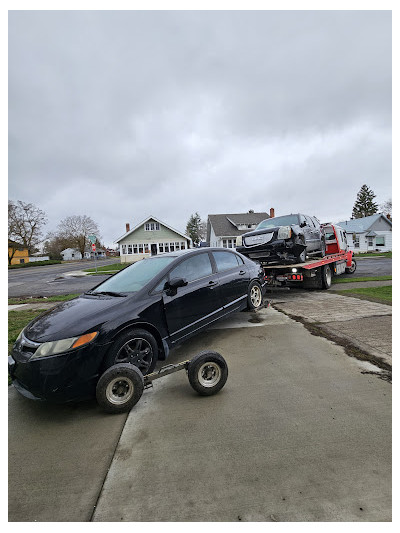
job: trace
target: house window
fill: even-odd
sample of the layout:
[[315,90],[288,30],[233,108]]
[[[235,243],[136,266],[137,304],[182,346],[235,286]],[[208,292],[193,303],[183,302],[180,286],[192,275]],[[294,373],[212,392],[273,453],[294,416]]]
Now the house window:
[[132,245],[128,245],[128,254],[132,254]]
[[149,246],[150,245],[146,244],[144,246],[144,253],[149,253]]
[[124,244],[122,246],[122,254],[125,255],[126,255],[127,246]]
[[163,243],[159,243],[158,246],[160,254],[161,253],[165,252],[164,251],[164,247]]
[[138,246],[137,244],[133,244],[133,253],[136,254],[138,253]]
[[354,245],[355,248],[359,248],[360,247],[359,236],[357,235],[353,235],[353,239]]
[[373,237],[368,237],[368,247],[373,247]]
[[159,230],[160,228],[160,227],[159,223],[155,222],[150,222],[152,223],[146,223],[145,226],[145,231],[150,231]]
[[165,252],[168,253],[169,251],[169,243],[164,243]]
[[235,239],[223,239],[223,247],[228,248],[235,248]]
[[138,244],[138,253],[142,254],[143,252],[143,244]]
[[174,243],[170,243],[170,251],[173,252],[175,251]]
[[383,236],[377,236],[376,239],[376,246],[385,246],[385,237]]
[[182,250],[186,248],[185,242],[181,242],[180,245],[180,249]]

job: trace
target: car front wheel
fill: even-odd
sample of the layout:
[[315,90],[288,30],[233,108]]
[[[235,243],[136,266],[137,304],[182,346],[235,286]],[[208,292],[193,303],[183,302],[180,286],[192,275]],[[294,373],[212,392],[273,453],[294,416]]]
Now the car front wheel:
[[248,290],[247,305],[248,310],[255,310],[259,309],[262,305],[262,290],[260,284],[256,281],[252,281],[249,286]]
[[131,329],[120,335],[116,340],[107,358],[105,367],[109,367],[116,364],[126,363],[134,365],[140,370],[143,375],[151,373],[154,369],[158,359],[158,346],[154,336],[144,329]]

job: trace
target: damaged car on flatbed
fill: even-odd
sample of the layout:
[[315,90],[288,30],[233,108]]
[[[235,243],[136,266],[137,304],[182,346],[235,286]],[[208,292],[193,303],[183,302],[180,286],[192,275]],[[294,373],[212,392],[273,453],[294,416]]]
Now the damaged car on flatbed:
[[305,262],[307,256],[319,256],[324,257],[326,252],[325,239],[320,223],[316,217],[300,214],[290,214],[266,219],[261,222],[255,230],[238,237],[236,243],[236,251],[254,260],[258,260],[264,263],[285,262],[293,262],[300,263]]

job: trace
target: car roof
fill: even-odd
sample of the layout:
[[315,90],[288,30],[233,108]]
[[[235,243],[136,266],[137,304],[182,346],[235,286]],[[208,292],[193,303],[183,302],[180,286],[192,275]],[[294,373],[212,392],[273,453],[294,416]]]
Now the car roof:
[[233,253],[239,253],[236,250],[219,247],[203,247],[199,248],[193,248],[187,249],[171,252],[164,253],[149,257],[149,258],[166,257],[180,257],[186,255],[197,253],[204,253],[208,251],[225,251]]

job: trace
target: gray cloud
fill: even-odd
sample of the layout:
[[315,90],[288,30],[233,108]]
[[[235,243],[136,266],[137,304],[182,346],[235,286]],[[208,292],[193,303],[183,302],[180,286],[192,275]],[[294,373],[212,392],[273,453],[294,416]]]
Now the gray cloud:
[[387,11],[237,11],[233,12],[91,11],[11,11],[9,15],[9,198],[31,201],[47,212],[50,231],[64,217],[73,214],[88,214],[98,223],[107,245],[122,234],[128,220],[132,226],[151,214],[182,231],[191,213],[198,210],[204,218],[210,213],[276,209],[278,214],[298,210],[315,214],[323,220],[337,220],[349,217],[358,190],[364,182],[374,190],[380,203],[391,196],[391,13]]

